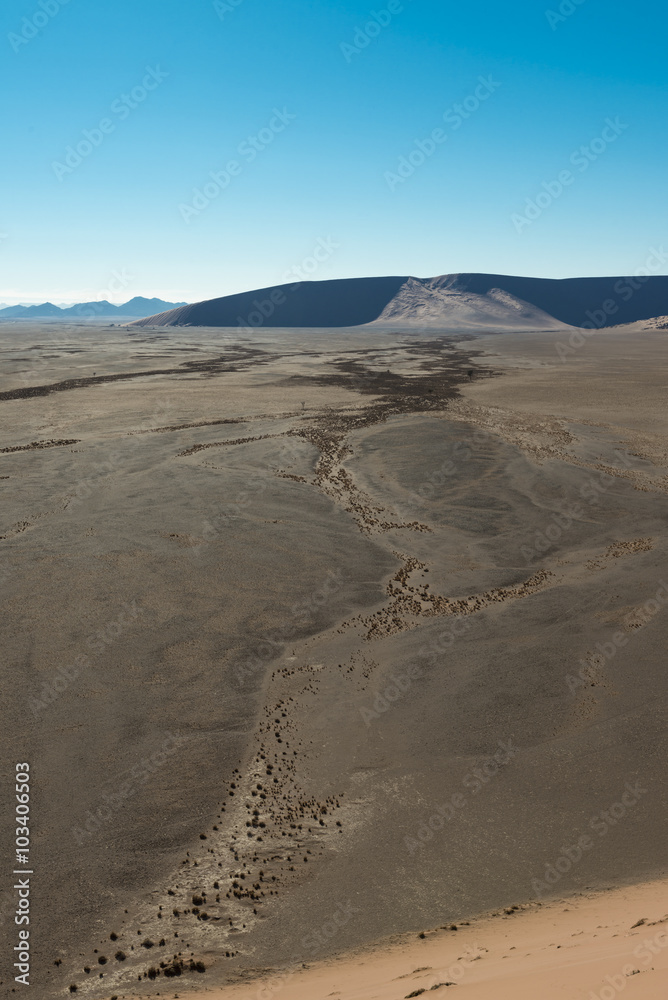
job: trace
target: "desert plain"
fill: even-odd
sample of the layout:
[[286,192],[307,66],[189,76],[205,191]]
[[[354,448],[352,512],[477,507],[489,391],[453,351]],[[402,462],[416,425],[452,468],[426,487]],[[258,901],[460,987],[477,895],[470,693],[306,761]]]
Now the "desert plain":
[[[420,989],[469,997],[602,997],[628,961],[639,971],[624,975],[626,996],[665,996],[665,950],[643,964],[632,950],[665,926],[666,737],[668,333],[650,323],[574,335],[567,329],[480,334],[392,329],[264,330],[36,325],[25,322],[0,325],[0,581],[3,613],[2,786],[13,781],[15,759],[32,762],[34,993],[42,999],[164,996],[400,998]],[[589,946],[554,993],[556,951],[582,934]],[[502,982],[512,946],[532,954],[527,992]],[[0,889],[5,955],[13,946],[13,892],[9,873]],[[488,949],[447,988],[430,977],[471,956],[473,947]],[[13,816],[2,806],[2,871],[12,871]],[[7,971],[0,987],[9,996],[15,985]]]

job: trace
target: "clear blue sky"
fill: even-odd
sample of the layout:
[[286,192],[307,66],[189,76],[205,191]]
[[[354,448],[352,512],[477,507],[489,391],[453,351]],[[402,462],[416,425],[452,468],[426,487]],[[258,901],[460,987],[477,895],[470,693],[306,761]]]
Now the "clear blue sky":
[[[2,135],[0,235],[0,302],[79,300],[104,297],[120,302],[138,294],[194,301],[279,282],[319,248],[320,263],[307,262],[312,278],[481,271],[553,277],[633,273],[668,236],[666,229],[666,7],[657,0],[634,7],[620,0],[561,1],[535,0],[450,2],[446,0],[331,0],[117,0],[110,4],[86,0],[5,0],[0,14]],[[223,191],[210,178],[232,162],[232,175]],[[81,162],[65,153],[83,142]],[[193,200],[208,182],[210,199]],[[558,193],[563,170],[571,177]]]

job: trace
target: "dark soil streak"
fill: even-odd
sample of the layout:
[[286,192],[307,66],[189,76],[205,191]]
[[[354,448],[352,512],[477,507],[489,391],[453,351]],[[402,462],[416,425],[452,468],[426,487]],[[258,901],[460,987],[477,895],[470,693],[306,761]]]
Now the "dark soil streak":
[[163,375],[181,376],[191,374],[211,375],[239,371],[234,363],[246,361],[266,362],[273,359],[262,350],[250,348],[238,348],[236,354],[222,355],[215,359],[185,362],[177,368],[157,369],[135,372],[118,373],[109,375],[84,377],[45,385],[24,387],[0,393],[0,401],[46,396],[56,392],[65,391],[114,382]]

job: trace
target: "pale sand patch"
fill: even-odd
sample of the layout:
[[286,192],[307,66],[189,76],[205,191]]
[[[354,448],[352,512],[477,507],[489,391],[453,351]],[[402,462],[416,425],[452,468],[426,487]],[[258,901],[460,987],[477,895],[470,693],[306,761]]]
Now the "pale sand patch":
[[[630,1000],[665,1000],[668,989],[668,884],[663,880],[612,891],[557,900],[547,905],[529,905],[508,916],[503,910],[453,930],[428,931],[425,940],[413,935],[375,950],[322,963],[240,985],[187,994],[190,1000],[269,1000],[320,1000],[331,996],[344,1000],[399,1000],[420,989],[439,997],[450,996],[473,1000],[587,1000],[611,1000],[621,993]],[[444,982],[456,983],[456,987],[432,988]],[[162,982],[160,995],[173,995]]]

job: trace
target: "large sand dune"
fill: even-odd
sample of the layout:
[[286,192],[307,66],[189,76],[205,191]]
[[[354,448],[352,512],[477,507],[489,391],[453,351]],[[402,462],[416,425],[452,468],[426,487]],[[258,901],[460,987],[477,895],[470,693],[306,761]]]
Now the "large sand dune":
[[544,904],[506,907],[473,921],[434,928],[418,934],[407,935],[375,949],[345,956],[335,961],[308,963],[221,989],[193,995],[191,1000],[324,1000],[330,996],[345,1000],[397,1000],[418,996],[474,1000],[611,1000],[622,993],[629,1000],[665,1000],[668,989],[668,922],[666,882],[661,881],[600,893],[590,892]]
[[[0,530],[5,676],[0,735],[5,763],[20,755],[34,764],[34,899],[40,938],[33,989],[44,999],[65,996],[71,983],[84,998],[169,995],[222,986],[270,969],[309,963],[398,934],[426,931],[497,909],[658,877],[664,872],[667,592],[666,334],[662,329],[603,332],[573,340],[571,330],[457,339],[376,329],[255,331],[54,328],[21,326],[0,329],[3,523]],[[11,870],[12,817],[4,810],[0,830],[3,870]],[[9,882],[0,891],[4,930],[13,931]]]
[[541,309],[519,298],[500,287],[490,287],[481,293],[468,291],[464,281],[454,281],[452,275],[439,278],[423,280],[409,278],[375,321],[375,325],[401,328],[412,327],[443,329],[478,330],[482,328],[501,329],[556,329],[563,325]]
[[567,326],[602,328],[665,315],[668,308],[668,279],[667,275],[562,279],[544,279],[484,274],[451,274],[434,278],[394,277],[307,281],[265,288],[188,305],[137,321],[138,326],[199,326],[249,328],[262,327],[344,327],[374,323],[387,327],[422,328],[455,331],[459,330],[558,329]]

